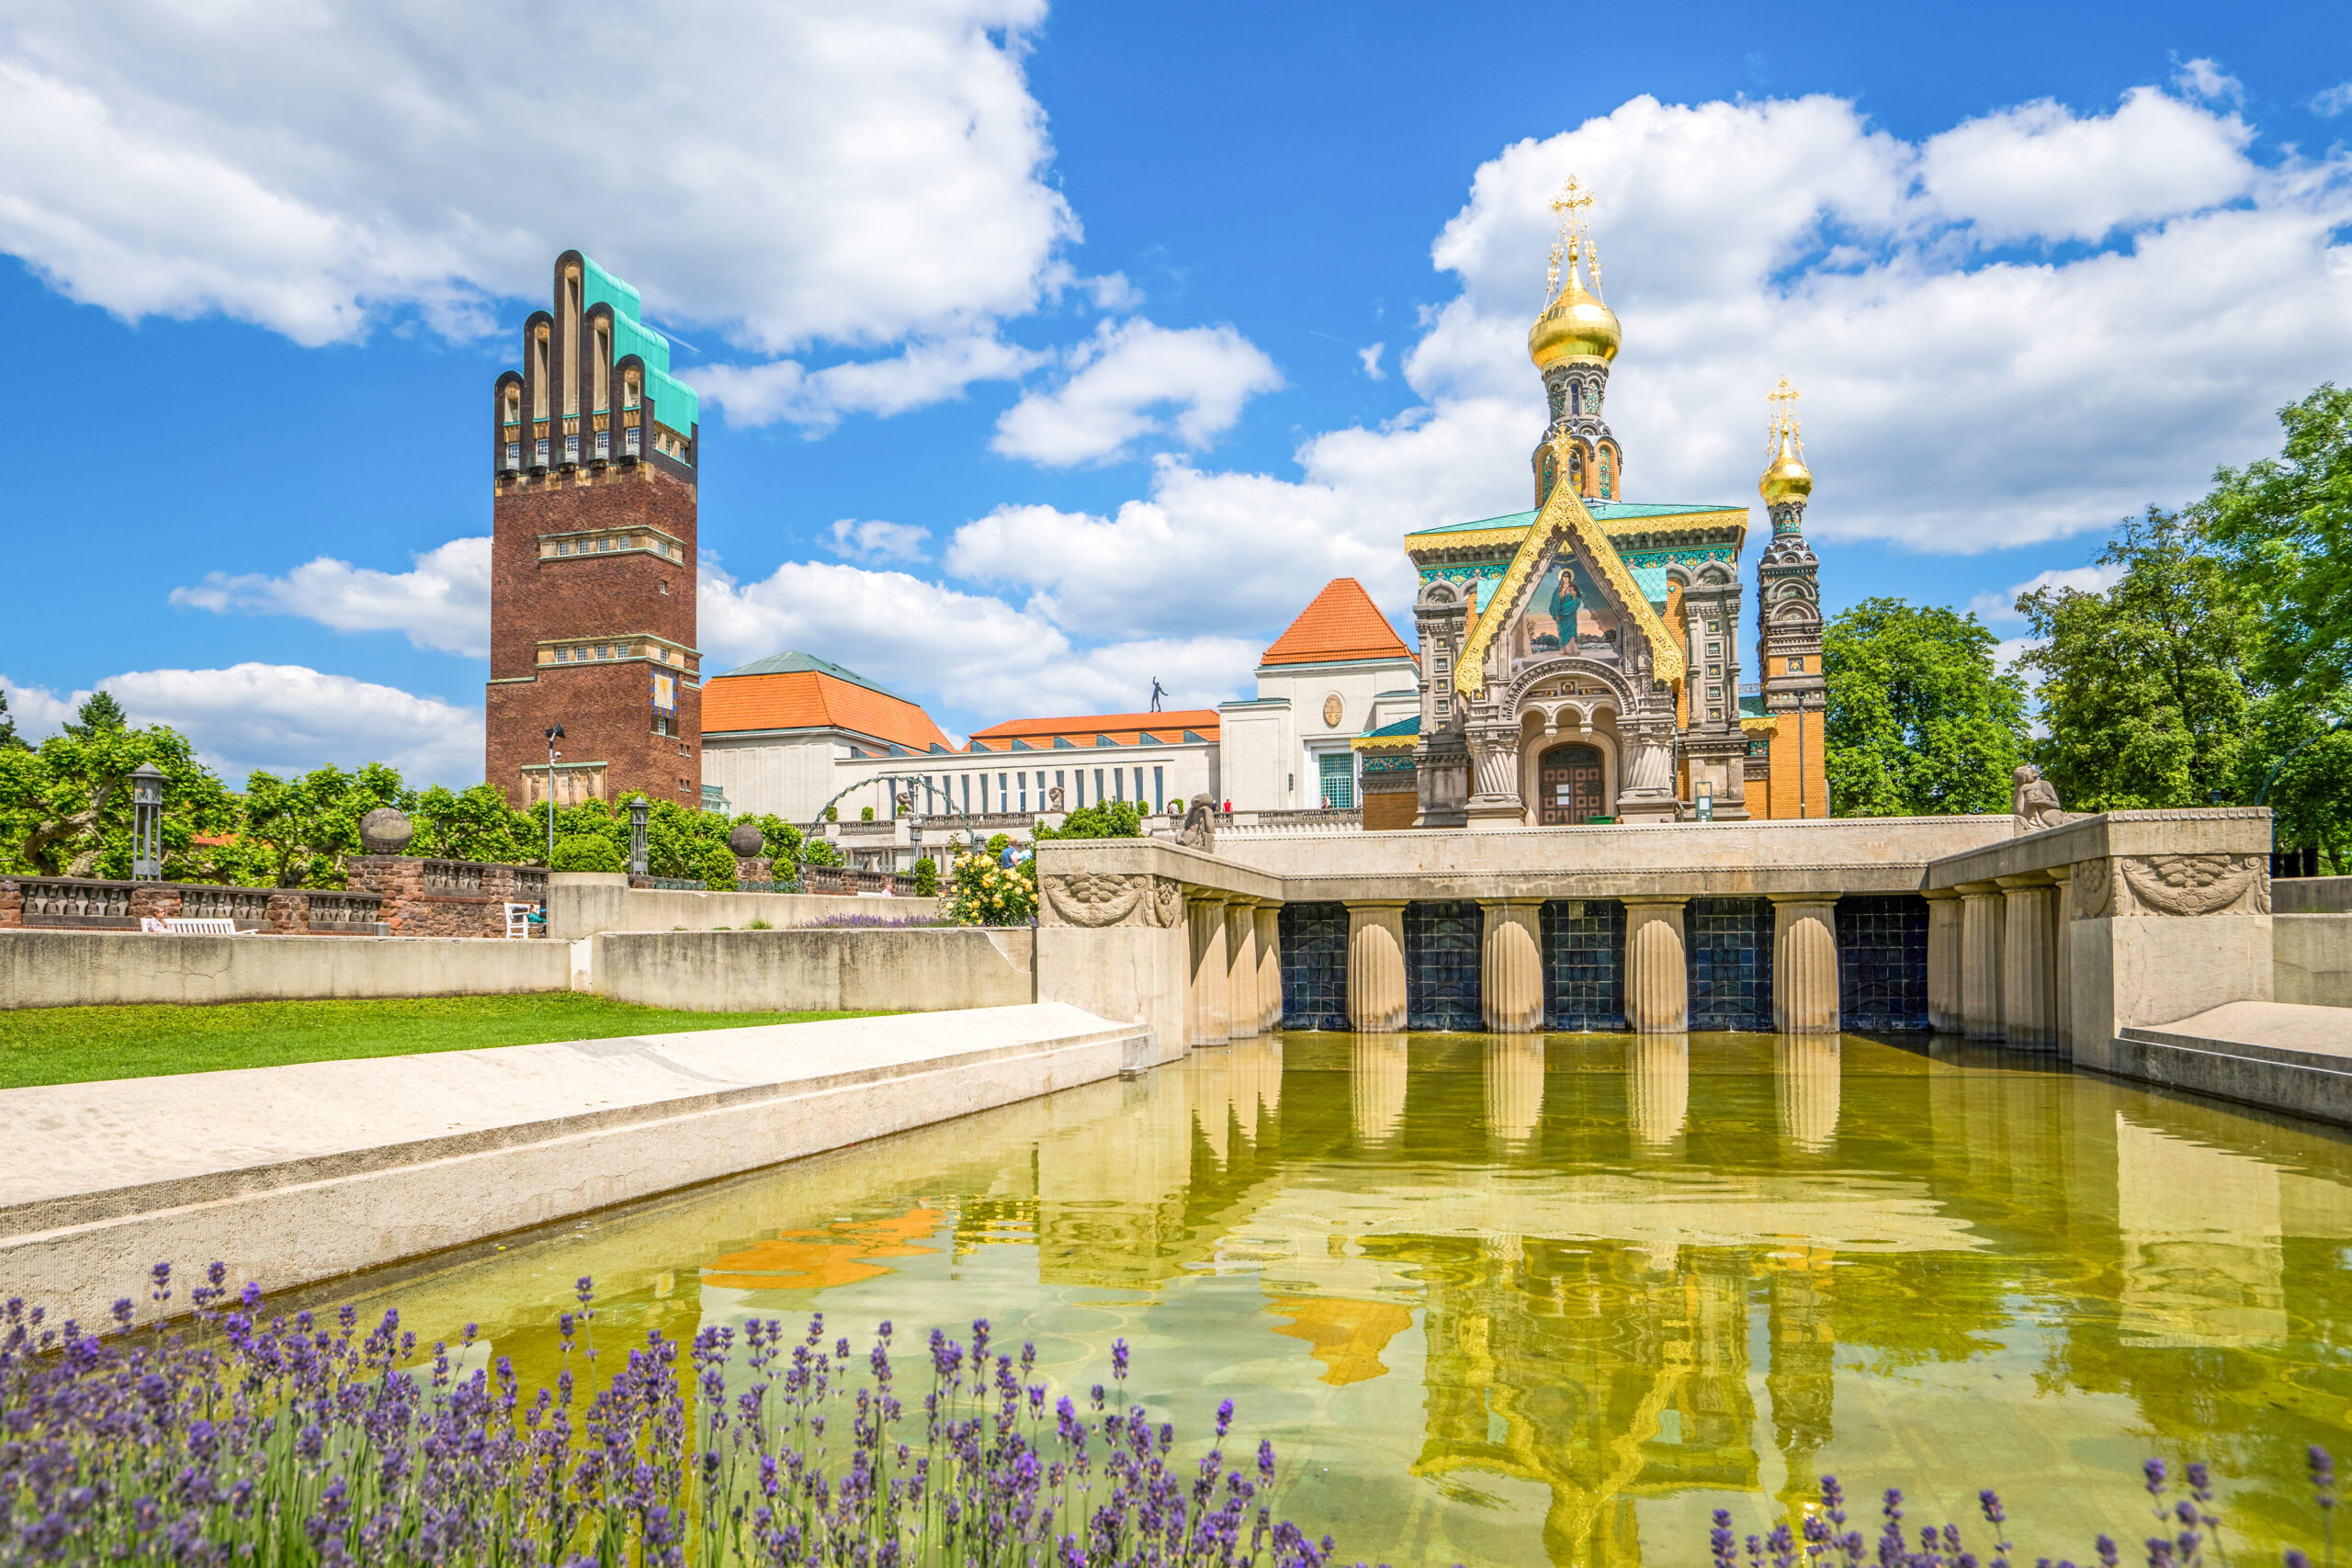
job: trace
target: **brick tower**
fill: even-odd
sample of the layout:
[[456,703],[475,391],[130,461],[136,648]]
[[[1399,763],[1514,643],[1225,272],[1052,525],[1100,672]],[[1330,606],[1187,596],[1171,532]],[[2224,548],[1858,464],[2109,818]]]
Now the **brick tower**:
[[1773,537],[1758,562],[1758,633],[1764,714],[1777,721],[1769,746],[1770,816],[1777,818],[1831,816],[1826,769],[1826,682],[1822,669],[1823,636],[1817,559],[1801,531],[1814,478],[1804,462],[1800,431],[1792,406],[1797,394],[1783,377],[1772,397],[1776,409],[1770,433],[1770,463],[1758,483],[1773,525]]
[[[669,374],[669,342],[642,324],[638,291],[573,250],[555,261],[553,310],[535,312],[524,325],[524,369],[500,375],[493,392],[493,537],[491,675],[486,693],[486,778],[520,807],[553,795],[562,804],[643,793],[692,808],[700,807],[700,674],[695,641],[697,395]],[[551,778],[544,731],[559,724],[566,732]]]

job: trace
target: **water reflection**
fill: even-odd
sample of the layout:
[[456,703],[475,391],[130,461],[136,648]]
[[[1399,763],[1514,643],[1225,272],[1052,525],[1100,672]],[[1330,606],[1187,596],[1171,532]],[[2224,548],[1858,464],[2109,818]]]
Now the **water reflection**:
[[[529,1379],[553,1375],[553,1317],[578,1273],[600,1279],[605,1325],[628,1337],[824,1308],[838,1332],[990,1318],[1002,1341],[1034,1340],[1047,1375],[1081,1387],[1101,1376],[1115,1337],[1135,1344],[1138,1395],[1195,1431],[1222,1396],[1298,1465],[1285,1506],[1349,1552],[1400,1562],[1612,1564],[1694,1561],[1719,1505],[1758,1531],[1799,1505],[1823,1470],[1863,1494],[1902,1485],[1920,1516],[1963,1517],[1980,1485],[2002,1489],[2031,1550],[2084,1560],[2092,1536],[2137,1527],[2136,1461],[2151,1451],[2285,1484],[2307,1443],[2346,1444],[2352,1382],[2335,1348],[2352,1338],[2342,1245],[2352,1236],[2352,1152],[2341,1135],[2064,1071],[1990,1047],[1713,1034],[1666,1038],[1291,1035],[1204,1051],[1144,1078],[1091,1086],[616,1214],[491,1258],[451,1261],[377,1288],[428,1337],[476,1320]],[[2257,1547],[2287,1518],[2261,1502],[2238,1517]]]

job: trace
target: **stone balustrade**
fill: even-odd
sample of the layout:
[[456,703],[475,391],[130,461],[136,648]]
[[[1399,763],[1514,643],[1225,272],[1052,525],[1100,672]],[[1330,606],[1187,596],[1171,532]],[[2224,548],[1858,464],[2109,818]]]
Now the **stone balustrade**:
[[383,917],[382,899],[369,894],[60,877],[0,878],[0,927],[99,931],[139,931],[146,919],[230,919],[238,931],[276,934],[375,934]]

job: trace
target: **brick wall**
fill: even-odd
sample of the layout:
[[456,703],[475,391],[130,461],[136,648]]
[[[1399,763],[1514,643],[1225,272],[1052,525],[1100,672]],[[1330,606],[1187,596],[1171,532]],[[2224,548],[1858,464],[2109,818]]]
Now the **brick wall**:
[[350,887],[381,899],[381,918],[393,936],[503,938],[505,934],[505,906],[510,903],[539,905],[545,901],[545,872],[509,864],[441,861],[402,856],[362,856],[346,862]]
[[74,878],[0,878],[0,927],[137,931],[144,919],[195,918],[232,919],[238,930],[280,934],[373,934],[382,906],[378,898],[360,891],[341,893],[299,889],[260,889],[206,885],[118,882]]
[[[563,725],[565,761],[606,764],[594,793],[609,801],[640,789],[654,798],[698,805],[701,781],[698,665],[681,671],[638,658],[549,667],[537,661],[538,645],[547,639],[651,635],[693,649],[695,646],[696,489],[650,461],[500,478],[493,503],[492,681],[487,690],[485,776],[518,806],[528,799],[524,766],[545,763],[544,729]],[[540,553],[543,536],[632,527],[656,530],[678,541],[686,558],[681,563],[647,551],[549,558]],[[650,688],[657,670],[679,676],[674,736],[654,734]]]

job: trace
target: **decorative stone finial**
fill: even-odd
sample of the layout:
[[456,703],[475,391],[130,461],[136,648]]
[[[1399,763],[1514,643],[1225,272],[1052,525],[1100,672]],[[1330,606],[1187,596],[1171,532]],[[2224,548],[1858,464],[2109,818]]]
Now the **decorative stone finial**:
[[361,818],[358,829],[363,847],[369,854],[389,856],[401,854],[413,838],[413,826],[406,815],[392,807],[380,807],[371,810]]
[[755,824],[745,822],[736,826],[729,835],[729,846],[738,859],[750,859],[758,856],[763,847],[763,834]]

